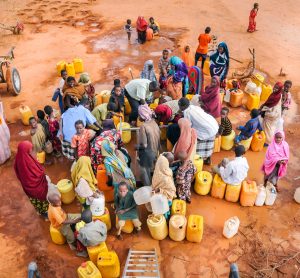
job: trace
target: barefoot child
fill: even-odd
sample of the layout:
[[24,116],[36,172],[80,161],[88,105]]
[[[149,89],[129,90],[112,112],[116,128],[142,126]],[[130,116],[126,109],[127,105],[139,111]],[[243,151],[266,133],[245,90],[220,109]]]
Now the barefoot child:
[[179,199],[184,200],[188,203],[191,203],[191,184],[194,178],[195,172],[196,174],[196,169],[194,165],[191,160],[189,160],[186,152],[185,151],[181,151],[177,155],[182,165],[178,168],[176,176],[176,189]]
[[284,83],[284,87],[282,97],[282,112],[283,114],[285,110],[289,110],[289,109],[291,105],[291,95],[290,90],[292,86],[292,81],[288,80],[287,79]]
[[158,66],[159,70],[160,77],[159,78],[159,82],[161,90],[166,88],[166,82],[168,74],[168,71],[170,67],[169,56],[169,51],[166,49],[164,49],[162,53],[162,57],[159,60]]
[[228,117],[229,111],[230,110],[226,107],[223,107],[221,111],[221,123],[219,127],[218,134],[220,136],[227,136],[231,134],[232,130],[232,125]]
[[114,199],[115,208],[115,212],[118,217],[118,223],[116,224],[117,228],[117,238],[122,240],[121,231],[125,224],[126,220],[132,220],[133,224],[135,227],[138,233],[141,229],[141,223],[138,217],[138,213],[137,206],[134,200],[132,191],[128,190],[128,186],[126,182],[121,182],[118,186],[118,190],[115,195],[115,201]]
[[46,141],[46,135],[43,126],[39,123],[37,121],[35,117],[31,117],[29,120],[29,121],[31,128],[30,132],[31,136],[32,143],[33,145],[33,149],[35,153],[41,152],[44,150]]
[[131,34],[133,30],[131,24],[131,19],[127,19],[126,24],[124,27],[124,28],[127,33],[128,37],[128,41],[132,40],[131,39]]
[[75,122],[75,124],[76,134],[73,136],[71,146],[72,148],[76,149],[75,154],[77,158],[77,159],[82,156],[89,156],[90,145],[89,144],[90,140],[94,137],[95,134],[92,134],[92,130],[85,129],[85,127],[83,121],[79,120]]

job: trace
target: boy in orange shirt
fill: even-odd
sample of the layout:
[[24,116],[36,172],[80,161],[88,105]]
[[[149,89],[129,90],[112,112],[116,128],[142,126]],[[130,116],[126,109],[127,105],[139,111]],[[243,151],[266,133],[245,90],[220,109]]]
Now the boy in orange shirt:
[[195,66],[197,66],[197,63],[201,56],[202,60],[201,68],[203,69],[205,60],[206,60],[207,55],[208,51],[208,45],[211,41],[211,36],[208,34],[211,32],[211,28],[210,27],[206,27],[205,32],[204,34],[200,34],[198,38],[199,44],[195,54]]
[[[76,240],[73,232],[70,225],[75,224],[81,221],[81,215],[79,214],[67,214],[61,207],[61,197],[56,193],[51,193],[53,194],[49,194],[48,199],[49,202],[48,215],[49,220],[53,228],[58,229],[61,233],[66,238],[67,242],[68,243],[71,250],[76,250]],[[76,255],[80,255],[79,253]]]

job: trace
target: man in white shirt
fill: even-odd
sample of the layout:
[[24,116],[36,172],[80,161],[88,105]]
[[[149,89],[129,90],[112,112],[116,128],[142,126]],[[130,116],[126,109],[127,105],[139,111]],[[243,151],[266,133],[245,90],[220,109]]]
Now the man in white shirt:
[[131,113],[129,116],[129,122],[134,126],[136,122],[138,117],[138,108],[140,104],[144,104],[145,103],[147,98],[151,97],[153,91],[154,92],[160,90],[156,81],[151,81],[147,79],[134,79],[125,85],[125,90],[124,88],[125,95],[127,98],[131,107]]
[[219,175],[226,184],[235,185],[239,185],[247,177],[248,169],[249,171],[249,166],[247,160],[243,155],[245,154],[245,149],[243,145],[239,145],[235,147],[235,152],[236,158],[230,161],[229,160],[228,158],[224,158],[222,162],[217,166],[213,167],[212,170],[215,173]]

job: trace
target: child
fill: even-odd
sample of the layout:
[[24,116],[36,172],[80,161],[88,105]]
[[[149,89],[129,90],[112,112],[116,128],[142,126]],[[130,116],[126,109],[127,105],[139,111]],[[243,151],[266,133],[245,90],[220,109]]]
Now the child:
[[235,147],[235,154],[236,158],[230,161],[228,158],[224,158],[221,163],[217,166],[214,166],[212,169],[213,172],[219,175],[226,184],[234,185],[238,185],[247,177],[248,169],[249,171],[249,166],[247,160],[243,155],[245,154],[245,149],[243,145],[239,145]]
[[231,134],[232,130],[232,125],[228,117],[229,111],[230,110],[226,107],[223,107],[221,110],[221,123],[219,127],[218,135],[221,136],[227,136]]
[[141,223],[138,217],[138,213],[137,206],[134,200],[133,196],[133,192],[128,190],[128,186],[126,182],[121,182],[118,186],[118,190],[115,196],[114,205],[115,203],[115,212],[118,218],[118,222],[116,225],[118,230],[117,233],[117,238],[122,240],[121,231],[125,224],[126,220],[132,220],[132,221],[138,233],[141,229]]
[[178,153],[178,157],[181,163],[181,165],[178,169],[176,175],[176,188],[177,194],[179,199],[184,200],[188,203],[191,203],[191,184],[194,178],[194,176],[196,172],[196,168],[192,162],[192,161],[188,159],[186,151],[182,151]]
[[240,89],[240,85],[238,81],[235,79],[233,80],[232,81],[232,88],[228,90],[226,90],[226,93],[223,100],[225,102],[230,102],[230,96],[231,92],[236,92]]
[[91,79],[88,73],[83,73],[80,75],[80,79],[78,80],[78,84],[80,84],[84,86],[85,90],[85,95],[87,98],[89,103],[89,107],[86,109],[90,109],[88,110],[92,111],[94,107],[94,104],[95,88],[91,81]]
[[188,67],[192,67],[194,65],[194,61],[190,51],[190,46],[188,45],[187,44],[184,48],[184,50],[182,54],[182,57],[181,57],[183,61],[187,66]]
[[65,82],[68,76],[67,75],[67,71],[65,70],[61,70],[61,80],[59,81],[59,85],[57,89],[56,89],[52,98],[52,101],[56,102],[57,98],[59,99],[59,104],[61,115],[64,111],[63,96],[62,88],[63,89]]
[[262,129],[261,125],[259,121],[259,110],[257,109],[252,109],[250,113],[251,119],[247,122],[245,126],[239,126],[237,129],[241,131],[240,134],[235,137],[235,142],[237,145],[240,141],[249,139],[249,138],[253,136],[257,129],[260,131],[262,131]]
[[211,36],[208,34],[211,32],[211,28],[210,27],[206,27],[205,32],[204,34],[200,34],[198,38],[199,43],[198,47],[196,51],[195,58],[195,66],[197,66],[197,63],[201,56],[202,60],[201,66],[202,70],[204,68],[204,64],[207,57],[208,49],[208,45],[211,41]]
[[[120,79],[115,79],[114,82],[114,86],[111,92],[111,96],[109,102],[117,103],[116,104],[120,107],[123,112],[124,109],[124,102],[125,104],[124,95],[124,90],[121,86],[121,84]],[[118,100],[118,104],[117,102]]]
[[46,140],[48,140],[50,136],[49,127],[47,120],[45,119],[45,115],[44,111],[40,110],[37,111],[38,123],[39,123],[43,126],[46,137]]
[[49,193],[48,200],[49,201],[48,216],[49,220],[53,228],[58,229],[66,239],[69,246],[71,250],[76,250],[76,240],[73,232],[70,225],[80,222],[81,218],[80,219],[80,214],[67,214],[61,207],[61,199],[59,195],[54,193],[50,194]]
[[84,124],[82,120],[79,120],[75,122],[75,124],[76,134],[73,136],[71,146],[72,148],[76,149],[75,154],[75,155],[77,159],[82,156],[89,156],[89,149],[90,151],[89,141],[93,138],[95,134],[92,134],[92,130],[85,129],[85,128]]
[[292,86],[292,81],[288,80],[287,79],[284,83],[284,87],[282,97],[282,114],[285,110],[289,110],[289,109],[291,105],[291,95],[290,90]]
[[160,87],[161,89],[165,89],[166,87],[166,82],[168,74],[169,68],[170,68],[169,55],[169,51],[166,49],[164,49],[162,53],[162,56],[159,60],[158,66],[160,74],[159,81]]
[[39,123],[38,122],[35,117],[31,117],[29,120],[29,121],[31,128],[30,133],[33,146],[33,150],[37,153],[41,152],[44,150],[46,141],[46,136],[45,131],[42,125]]
[[54,111],[52,107],[48,105],[44,107],[44,112],[47,114],[48,118],[49,134],[50,132],[49,140],[51,141],[53,148],[53,152],[56,157],[60,157],[61,155],[61,142],[57,136],[59,129],[59,122],[55,116],[54,115]]
[[132,40],[131,39],[131,34],[133,30],[131,24],[131,19],[127,19],[126,24],[124,27],[124,28],[127,33],[128,37],[128,41]]
[[160,30],[159,24],[156,22],[155,21],[153,17],[150,17],[149,20],[150,21],[149,28],[151,28],[153,30],[153,34],[156,35],[158,35]]

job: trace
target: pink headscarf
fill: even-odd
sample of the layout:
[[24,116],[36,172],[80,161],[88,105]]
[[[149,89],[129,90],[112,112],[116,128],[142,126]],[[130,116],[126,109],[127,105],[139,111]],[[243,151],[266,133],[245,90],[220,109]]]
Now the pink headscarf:
[[[283,160],[287,161],[286,162],[286,163],[280,165],[278,173],[279,178],[283,177],[286,173],[287,169],[287,165],[289,158],[289,146],[287,142],[285,140],[285,135],[283,131],[277,131],[274,136],[272,141],[267,150],[265,160],[262,169],[265,173],[267,175],[269,175],[274,169],[278,161]],[[281,134],[281,135],[283,139],[281,143],[279,144],[276,143],[275,138],[276,134]]]
[[149,108],[148,104],[143,104],[145,105],[139,105],[138,109],[138,113],[140,118],[145,121],[150,121],[152,118],[153,111]]

